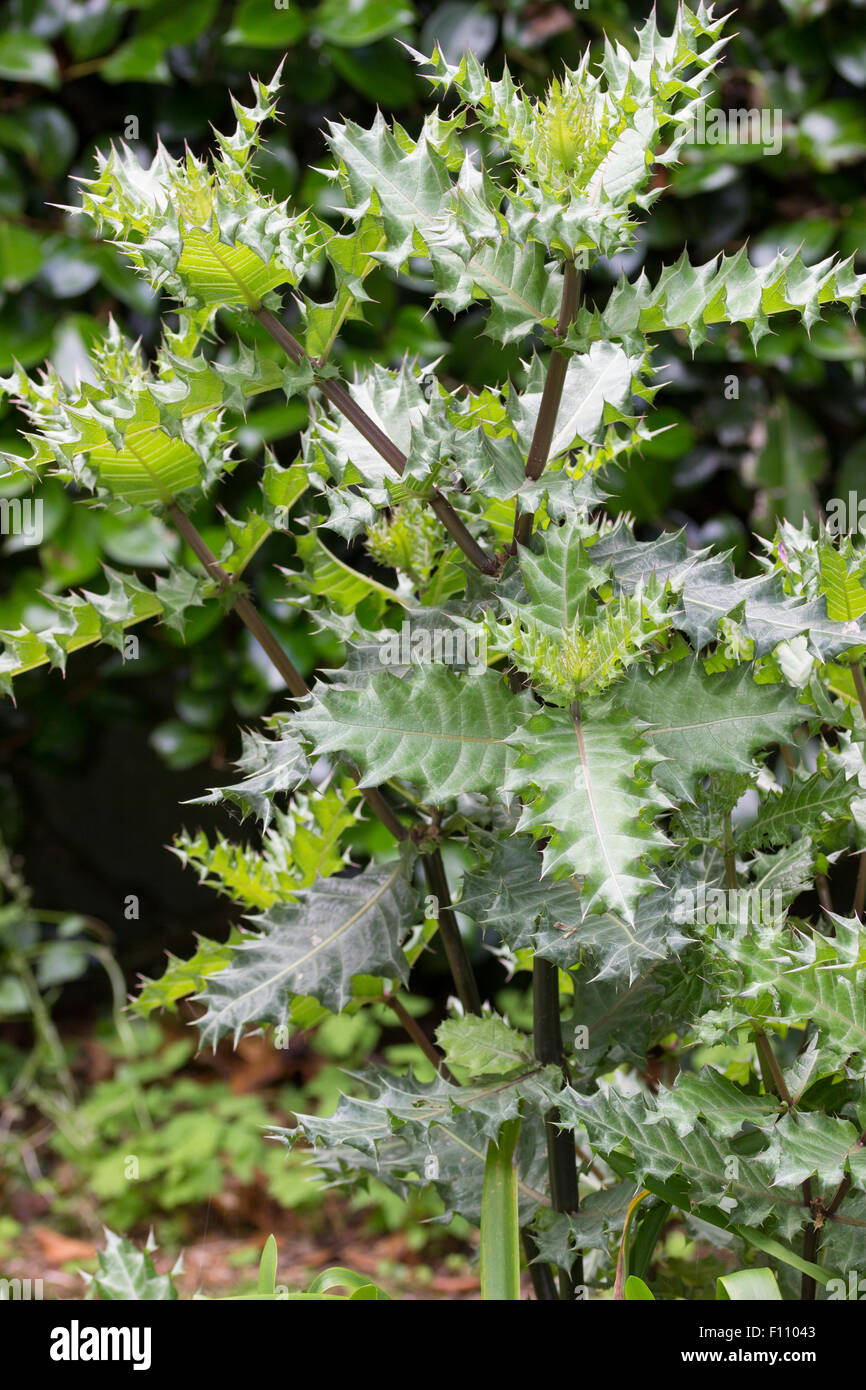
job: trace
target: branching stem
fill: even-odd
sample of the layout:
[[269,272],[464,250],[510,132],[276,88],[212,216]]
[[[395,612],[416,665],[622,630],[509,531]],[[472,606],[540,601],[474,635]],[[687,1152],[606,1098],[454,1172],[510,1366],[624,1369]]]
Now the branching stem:
[[[398,475],[403,474],[407,461],[406,455],[354,399],[343,383],[324,375],[316,375],[316,385],[323,395],[354,427],[371,445]],[[434,490],[430,500],[431,508],[445,527],[454,542],[480,571],[489,575],[497,575],[499,568],[497,560],[488,554],[472,535],[451,504],[438,490]],[[316,364],[307,354],[304,348],[275,316],[262,306],[254,311],[256,318],[296,365],[307,361],[316,373]]]
[[[568,355],[554,347],[550,357],[537,419],[526,461],[526,477],[536,481],[543,472],[549,457],[562,396],[568,364]],[[564,339],[577,311],[579,288],[579,276],[573,260],[566,260],[564,268],[562,295],[556,330],[557,338]],[[530,538],[534,519],[532,511],[515,517],[514,545],[527,545]]]

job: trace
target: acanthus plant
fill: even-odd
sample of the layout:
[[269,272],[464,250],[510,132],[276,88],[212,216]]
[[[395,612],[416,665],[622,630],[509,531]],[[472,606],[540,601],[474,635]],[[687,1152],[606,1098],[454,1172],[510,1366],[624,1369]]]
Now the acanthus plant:
[[[755,268],[745,248],[696,267],[684,257],[652,283],[620,277],[602,306],[584,294],[584,271],[632,247],[640,218],[661,193],[653,170],[676,161],[723,50],[720,19],[681,7],[668,37],[649,19],[631,51],[608,42],[597,72],[585,61],[536,101],[468,56],[457,66],[415,55],[447,106],[430,111],[417,138],[395,124],[332,124],[327,136],[346,217],[341,231],[257,192],[253,165],[262,125],[276,113],[280,78],[261,83],[210,163],[160,150],[147,170],[123,146],[104,157],[81,193],[84,212],[178,308],[151,362],[112,325],[83,383],[15,372],[5,384],[32,420],[30,458],[4,456],[8,470],[63,477],[89,505],[152,510],[178,528],[196,559],[151,584],[111,569],[105,593],[53,598],[45,627],[4,634],[3,681],[101,639],[122,650],[128,627],[153,616],[180,629],[193,605],[216,601],[237,611],[285,681],[286,706],[244,741],[241,782],[213,793],[263,822],[262,850],[182,836],[178,852],[255,916],[224,944],[206,942],[142,991],[143,1010],[195,993],[203,1047],[258,1026],[281,1031],[384,997],[438,1070],[430,1084],[373,1066],[330,1118],[299,1114],[284,1141],[309,1140],[318,1167],[350,1187],[375,1174],[398,1192],[432,1182],[447,1209],[480,1223],[487,1296],[517,1297],[518,1226],[538,1298],[590,1297],[613,1284],[611,1260],[622,1240],[619,1275],[644,1276],[668,1220],[704,1223],[741,1264],[771,1262],[787,1297],[810,1298],[866,1261],[865,855],[852,907],[833,903],[839,865],[866,847],[862,556],[850,543],[782,521],[751,578],[737,578],[727,556],[689,550],[680,533],[642,540],[603,511],[604,468],[613,460],[636,467],[653,418],[655,334],[679,331],[697,350],[714,324],[738,324],[756,345],[777,313],[796,313],[810,326],[827,303],[857,307],[865,279],[835,258],[810,267],[792,253]],[[363,317],[370,271],[401,271],[428,274],[433,302],[458,315],[486,304],[485,333],[526,349],[521,376],[474,393],[407,359],[396,371],[374,364],[344,383],[330,356],[346,319]],[[189,513],[236,463],[225,415],[267,391],[310,400],[301,458],[287,468],[267,459],[258,511],[227,522],[218,556],[204,542]],[[277,643],[240,578],[271,532],[285,533],[285,592],[345,645],[345,665],[307,683]],[[522,1031],[481,1000],[453,903],[512,971],[532,971],[534,1030]],[[457,1001],[433,1045],[401,1001],[413,964],[437,932],[448,956]],[[410,632],[463,635],[486,659],[460,669],[444,660],[383,669],[383,641],[408,623]],[[363,866],[349,863],[348,835],[371,814],[388,829],[390,850]],[[247,312],[251,331],[231,346],[219,343],[221,309]],[[472,867],[449,885],[441,850],[451,845]],[[304,291],[310,273],[331,277],[331,300]]]

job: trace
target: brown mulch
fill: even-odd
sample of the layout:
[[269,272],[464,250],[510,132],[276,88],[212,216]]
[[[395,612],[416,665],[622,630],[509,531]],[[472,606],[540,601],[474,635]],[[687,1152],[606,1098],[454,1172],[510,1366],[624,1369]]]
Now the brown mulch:
[[[403,1300],[480,1298],[480,1286],[476,1265],[457,1270],[443,1257],[427,1262],[422,1254],[408,1253],[402,1232],[368,1235],[347,1228],[345,1238],[306,1234],[301,1230],[276,1234],[279,1251],[277,1281],[292,1290],[307,1287],[318,1272],[338,1264],[368,1275],[393,1297]],[[14,1242],[14,1250],[3,1259],[3,1276],[43,1280],[44,1299],[79,1300],[85,1297],[86,1285],[77,1269],[83,1266],[93,1268],[98,1243],[67,1236],[43,1224],[26,1229]],[[213,1232],[191,1240],[184,1246],[182,1272],[174,1277],[181,1299],[200,1293],[213,1297],[250,1289],[254,1282],[258,1255],[266,1237],[259,1233],[241,1236]],[[171,1271],[178,1251],[159,1250],[152,1254],[158,1273]],[[413,1266],[425,1272],[413,1278]],[[244,1252],[250,1258],[237,1260]]]

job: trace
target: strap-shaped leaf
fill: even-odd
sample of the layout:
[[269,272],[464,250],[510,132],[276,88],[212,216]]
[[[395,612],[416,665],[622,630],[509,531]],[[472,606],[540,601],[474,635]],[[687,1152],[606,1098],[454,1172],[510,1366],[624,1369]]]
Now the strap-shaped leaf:
[[365,973],[406,980],[409,965],[399,945],[412,926],[415,897],[406,880],[406,862],[401,859],[387,866],[370,868],[356,877],[320,879],[293,903],[277,905],[254,923],[260,933],[243,937],[228,967],[209,979],[199,999],[208,1009],[198,1024],[202,1046],[214,1045],[227,1033],[238,1039],[246,1027],[260,1023],[287,1024],[291,995],[311,995],[336,1013],[352,998],[352,978]]
[[488,669],[460,676],[448,667],[430,665],[403,679],[384,671],[360,690],[332,689],[313,696],[310,704],[295,717],[295,729],[311,741],[317,753],[340,752],[350,756],[362,770],[361,786],[375,785],[394,777],[405,778],[417,786],[426,800],[438,802],[465,792],[500,791],[514,757],[513,736],[527,718],[532,703],[528,694],[513,695],[501,676]]

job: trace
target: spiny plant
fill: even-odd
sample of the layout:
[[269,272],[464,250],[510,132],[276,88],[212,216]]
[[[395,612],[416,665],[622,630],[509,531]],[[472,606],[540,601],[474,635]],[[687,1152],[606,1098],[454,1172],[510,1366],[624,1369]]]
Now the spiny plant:
[[[384,997],[437,1070],[431,1082],[372,1065],[332,1116],[300,1115],[277,1138],[314,1144],[316,1166],[350,1188],[374,1174],[398,1193],[433,1184],[447,1209],[482,1225],[482,1276],[487,1297],[517,1298],[520,1238],[537,1297],[570,1299],[638,1288],[669,1221],[717,1235],[746,1267],[769,1258],[786,1295],[807,1298],[863,1263],[866,1222],[866,932],[866,804],[863,553],[784,520],[748,578],[735,575],[729,556],[689,550],[681,533],[642,539],[603,510],[604,469],[639,464],[659,383],[651,352],[658,333],[683,333],[695,351],[719,323],[759,341],[780,313],[814,323],[828,303],[857,307],[865,280],[847,262],[785,253],[754,267],[745,248],[695,267],[685,256],[652,282],[621,275],[603,304],[587,297],[584,272],[630,248],[704,102],[723,49],[720,19],[682,7],[668,36],[650,18],[631,49],[607,42],[597,70],[586,59],[537,101],[475,60],[414,55],[441,98],[415,136],[397,124],[332,123],[327,136],[345,219],[341,230],[258,192],[253,167],[262,125],[276,113],[279,80],[259,82],[210,162],[161,150],[146,170],[123,146],[103,156],[81,196],[84,212],[176,306],[151,361],[112,324],[84,382],[15,372],[6,383],[32,421],[30,458],[5,457],[10,471],[61,477],[92,506],[153,510],[177,526],[194,558],[155,581],[109,569],[105,592],[53,598],[44,628],[6,633],[3,681],[101,639],[122,651],[128,627],[153,616],[179,629],[195,604],[233,606],[286,683],[286,707],[244,741],[241,781],[212,793],[264,825],[261,851],[186,837],[178,847],[204,878],[256,914],[223,945],[207,941],[146,988],[147,1006],[195,994],[202,1046],[257,1026],[285,1031]],[[461,315],[487,305],[483,332],[526,353],[516,378],[473,392],[408,359],[394,370],[372,363],[344,382],[331,354],[346,321],[364,317],[371,271],[402,272],[428,276],[432,304]],[[227,521],[218,555],[204,542],[189,513],[236,465],[227,416],[264,391],[307,398],[311,414],[297,462],[264,464],[259,509]],[[252,556],[272,530],[293,535],[284,594],[344,644],[345,664],[307,682],[275,639],[241,580]],[[531,971],[534,1025],[530,1033],[483,1002],[456,914],[475,925],[509,971]],[[401,999],[413,965],[436,933],[448,957],[456,1000],[433,1045]],[[349,859],[351,831],[370,813],[388,830],[390,848],[360,867]],[[218,339],[222,311],[246,314],[251,331],[230,348]],[[834,909],[849,855],[861,854],[851,913]],[[469,868],[449,884],[443,854],[456,848]]]

